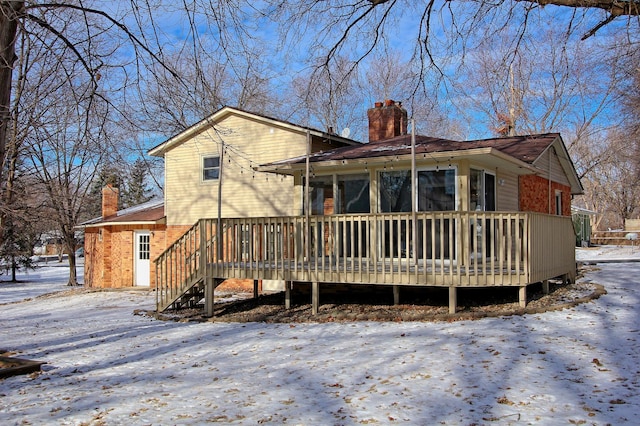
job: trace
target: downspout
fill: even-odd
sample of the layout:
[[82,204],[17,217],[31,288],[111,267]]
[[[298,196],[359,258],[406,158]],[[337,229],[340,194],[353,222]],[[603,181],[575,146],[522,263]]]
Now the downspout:
[[310,164],[311,140],[310,131],[307,129],[306,140],[307,144],[306,145],[305,174],[304,197],[305,225],[305,256],[308,258],[310,255],[310,203],[309,194]]
[[411,189],[412,211],[412,233],[413,248],[414,259],[416,256],[417,250],[415,246],[417,242],[417,187],[416,177],[416,148],[415,119],[411,118],[410,120],[412,128],[411,133]]
[[551,204],[552,196],[551,192],[552,188],[551,183],[551,162],[552,164],[551,157],[551,150],[549,150],[548,171],[548,214],[552,214]]

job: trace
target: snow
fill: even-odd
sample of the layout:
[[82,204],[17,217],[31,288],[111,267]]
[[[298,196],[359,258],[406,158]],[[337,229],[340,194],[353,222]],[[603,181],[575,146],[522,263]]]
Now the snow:
[[[165,322],[134,314],[134,309],[154,309],[154,292],[138,291],[59,293],[53,296],[35,297],[43,288],[58,290],[66,281],[57,268],[47,267],[29,276],[37,283],[20,294],[29,300],[14,302],[18,297],[10,285],[0,284],[2,303],[0,310],[0,346],[22,357],[47,362],[41,374],[0,379],[0,424],[125,424],[138,425],[222,423],[253,424],[469,424],[633,424],[640,413],[640,318],[637,312],[640,301],[640,262],[600,264],[581,279],[604,285],[608,293],[596,300],[570,309],[539,314],[454,322],[282,324],[196,323]],[[613,249],[588,255],[602,260],[631,256]]]
[[[37,262],[34,269],[21,272],[17,278],[18,282],[14,283],[10,282],[10,276],[4,275],[0,275],[0,305],[8,303],[26,300],[45,294],[68,290],[70,287],[66,285],[68,281],[69,273],[69,266],[66,258],[60,263],[52,256],[49,260]],[[79,284],[83,284],[83,259],[77,259],[77,275]]]

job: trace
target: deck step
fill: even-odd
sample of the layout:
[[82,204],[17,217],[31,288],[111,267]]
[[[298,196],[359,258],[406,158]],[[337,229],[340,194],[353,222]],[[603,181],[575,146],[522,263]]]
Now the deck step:
[[[182,309],[189,309],[201,307],[204,308],[204,304],[198,303],[205,298],[205,286],[204,279],[200,278],[198,279],[194,279],[190,285],[186,285],[182,293],[175,296],[162,306],[158,306],[158,312],[164,312],[169,309],[173,309],[177,310]],[[213,281],[214,289],[216,288],[226,280],[222,279],[216,279]]]

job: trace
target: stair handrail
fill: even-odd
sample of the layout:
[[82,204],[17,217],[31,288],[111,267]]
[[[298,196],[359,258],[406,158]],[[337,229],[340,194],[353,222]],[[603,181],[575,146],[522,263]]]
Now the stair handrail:
[[[156,268],[156,308],[166,305],[169,299],[174,298],[188,290],[194,283],[206,277],[207,265],[211,260],[210,258],[212,254],[209,249],[217,240],[218,236],[212,232],[209,237],[206,231],[208,222],[217,221],[217,219],[200,219],[195,223],[153,260]],[[174,277],[163,281],[162,271],[169,271],[171,256],[174,252],[180,252],[180,247],[186,246],[189,241],[197,242],[195,247],[187,252],[182,251],[183,256],[178,258],[187,261],[182,264],[175,264],[169,275],[177,274],[181,277],[174,283],[169,283]],[[222,228],[222,233],[226,231],[226,223]],[[192,239],[195,233],[199,234],[197,239]]]

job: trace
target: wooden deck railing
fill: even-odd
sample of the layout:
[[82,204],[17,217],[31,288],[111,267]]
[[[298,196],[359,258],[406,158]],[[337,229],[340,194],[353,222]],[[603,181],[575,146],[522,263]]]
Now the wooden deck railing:
[[197,223],[193,226],[175,242],[155,259],[156,271],[156,305],[160,311],[170,305],[190,287],[194,285],[204,278],[201,259],[202,250],[201,231],[201,224]]
[[[470,287],[501,286],[522,286],[575,271],[574,234],[571,218],[524,212],[422,212],[417,214],[405,213],[311,216],[307,222],[306,217],[278,217],[221,219],[220,228],[216,219],[201,219],[175,248],[166,251],[156,260],[160,293],[170,298],[176,296],[194,277],[283,280],[288,281]],[[222,239],[216,240],[216,229],[221,229]]]

